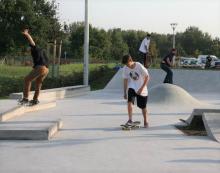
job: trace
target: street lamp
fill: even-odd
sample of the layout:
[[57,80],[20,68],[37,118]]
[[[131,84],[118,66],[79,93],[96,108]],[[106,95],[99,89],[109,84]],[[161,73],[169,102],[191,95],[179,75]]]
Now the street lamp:
[[175,30],[177,26],[177,23],[172,23],[170,24],[173,30],[173,48],[175,48]]
[[84,62],[83,69],[84,73],[83,82],[84,85],[88,86],[89,76],[89,68],[88,66],[89,62],[88,58],[89,60],[89,29],[88,14],[88,0],[85,0],[85,18],[84,25],[85,23],[84,30]]

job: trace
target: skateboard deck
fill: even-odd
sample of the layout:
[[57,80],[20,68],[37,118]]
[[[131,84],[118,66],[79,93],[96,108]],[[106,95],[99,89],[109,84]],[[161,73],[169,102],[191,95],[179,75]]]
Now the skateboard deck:
[[122,130],[130,130],[140,128],[140,122],[138,121],[133,122],[131,125],[124,124],[120,125],[122,128]]

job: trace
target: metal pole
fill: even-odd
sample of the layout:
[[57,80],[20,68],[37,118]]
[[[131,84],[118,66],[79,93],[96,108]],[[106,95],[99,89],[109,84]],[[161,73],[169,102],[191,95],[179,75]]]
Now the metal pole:
[[175,29],[173,27],[173,48],[175,48]]
[[89,82],[88,83],[89,79],[89,66],[88,68],[89,64],[89,29],[88,14],[88,0],[85,0],[85,19],[84,24],[85,22],[84,33],[84,73],[83,84],[87,86]]
[[59,46],[58,59],[58,63],[57,63],[59,67],[61,61],[61,57],[62,49],[62,41],[61,39]]
[[173,30],[173,48],[175,48],[175,28],[177,27],[177,23],[172,23],[170,24]]

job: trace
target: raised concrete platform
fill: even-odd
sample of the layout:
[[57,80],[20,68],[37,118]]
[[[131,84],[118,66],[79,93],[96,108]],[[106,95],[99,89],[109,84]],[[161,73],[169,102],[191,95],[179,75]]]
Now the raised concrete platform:
[[[74,86],[58,88],[43,90],[42,89],[39,98],[39,100],[45,100],[47,101],[61,99],[71,97],[79,96],[87,94],[90,90],[90,86],[80,85],[76,86]],[[11,95],[10,93],[10,98],[13,99],[21,99],[23,97],[23,93],[12,93]],[[32,98],[34,94],[33,90],[30,94],[30,98]]]
[[204,109],[201,108],[197,109],[193,109],[192,113],[191,114],[186,121],[188,124],[191,124],[194,118],[200,116],[198,117],[203,117],[201,116],[205,113],[219,113],[220,115],[220,109],[206,108]]
[[188,125],[197,124],[204,124],[205,129],[209,137],[214,140],[218,142],[220,142],[220,109],[194,109],[191,115],[190,116],[186,121],[186,122]]
[[58,121],[19,121],[1,122],[0,125],[0,140],[48,140],[52,138],[58,131],[62,126],[63,124],[61,120],[56,120]]
[[[4,110],[4,112],[0,112],[0,122],[2,121],[6,121],[10,119],[18,117],[26,113],[38,111],[47,109],[51,108],[56,107],[56,102],[54,101],[52,102],[44,102],[39,104],[35,106],[18,106],[12,107],[12,105],[10,106],[8,110]],[[17,103],[16,104],[17,106]]]
[[207,132],[208,136],[217,141],[220,142],[220,113],[203,113],[203,114],[202,118]]

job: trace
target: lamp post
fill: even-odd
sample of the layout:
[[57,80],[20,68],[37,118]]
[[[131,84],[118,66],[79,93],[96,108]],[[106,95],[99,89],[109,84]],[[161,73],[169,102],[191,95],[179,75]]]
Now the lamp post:
[[84,25],[85,23],[84,30],[84,62],[83,69],[84,73],[83,80],[83,84],[87,86],[88,85],[89,77],[89,66],[88,68],[89,62],[89,29],[88,14],[88,0],[85,0],[85,18]]
[[175,48],[175,30],[177,26],[177,23],[172,23],[170,24],[173,30],[173,48]]

